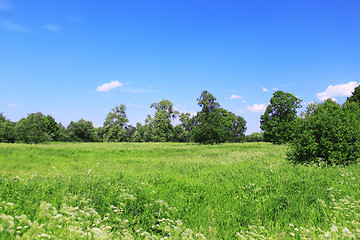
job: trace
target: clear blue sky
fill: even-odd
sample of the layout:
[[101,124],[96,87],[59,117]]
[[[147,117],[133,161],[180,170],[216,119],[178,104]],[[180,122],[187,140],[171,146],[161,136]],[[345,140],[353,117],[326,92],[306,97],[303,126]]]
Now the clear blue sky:
[[126,104],[128,117],[131,123],[143,122],[148,114],[153,114],[150,104],[168,98],[179,111],[196,112],[200,110],[196,102],[202,91],[207,90],[216,97],[221,106],[247,119],[248,133],[259,131],[259,118],[276,89],[292,93],[303,100],[303,104],[331,97],[342,103],[360,81],[360,0],[284,0],[280,1],[234,0],[167,0],[135,1],[35,0],[31,1],[9,0],[0,0],[0,112],[13,121],[17,121],[28,114],[39,111],[54,118],[66,126],[73,120],[77,121],[81,118],[92,121],[96,127],[102,125],[107,114],[115,105]]

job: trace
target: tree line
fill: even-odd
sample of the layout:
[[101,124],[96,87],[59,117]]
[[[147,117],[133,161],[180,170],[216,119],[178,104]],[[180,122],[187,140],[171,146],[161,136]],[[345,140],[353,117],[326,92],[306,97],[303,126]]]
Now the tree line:
[[275,144],[288,144],[290,148],[286,157],[292,162],[309,164],[310,163],[319,163],[329,165],[347,164],[357,162],[360,158],[360,86],[358,86],[347,100],[341,105],[331,99],[328,99],[321,103],[311,103],[307,105],[306,110],[297,116],[297,109],[301,107],[301,100],[294,96],[293,94],[280,91],[275,92],[270,100],[270,102],[260,120],[261,127],[265,141],[271,142]]
[[[197,101],[201,109],[194,117],[189,113],[180,113],[174,109],[172,102],[168,100],[162,100],[157,103],[153,103],[150,107],[155,109],[154,116],[148,115],[144,124],[138,123],[134,126],[130,124],[126,114],[126,107],[122,104],[112,109],[106,116],[103,126],[96,128],[91,121],[81,119],[77,122],[73,121],[66,127],[59,123],[50,115],[45,115],[40,112],[32,113],[16,122],[12,122],[6,118],[3,114],[0,114],[0,142],[13,143],[17,142],[24,143],[39,143],[52,141],[67,142],[179,142],[195,142],[208,144],[228,142],[241,142],[245,140],[246,122],[244,118],[222,108],[213,95],[207,91],[203,91]],[[259,141],[259,136],[255,135],[249,138],[250,141]],[[175,126],[171,123],[177,118],[181,123]]]
[[[130,125],[126,113],[125,105],[118,105],[108,113],[102,127],[95,128],[92,122],[81,119],[77,122],[71,121],[69,125],[65,127],[51,116],[46,116],[39,112],[30,114],[17,122],[12,122],[0,113],[0,142],[12,143],[16,142],[29,143],[39,143],[51,141],[71,142],[194,142],[208,144],[231,142],[241,142],[246,141],[253,142],[264,141],[276,144],[286,144],[290,147],[286,158],[293,162],[300,163],[346,164],[355,162],[360,159],[360,86],[358,86],[342,106],[330,98],[322,103],[311,103],[307,105],[306,110],[298,115],[297,109],[301,108],[302,100],[289,93],[278,91],[274,92],[270,102],[260,120],[261,133],[253,133],[245,137],[246,125],[245,119],[221,107],[214,96],[207,91],[203,91],[197,101],[201,109],[194,117],[189,113],[180,113],[174,109],[172,102],[168,100],[162,100],[157,103],[153,103],[150,107],[155,109],[154,116],[148,115],[144,124],[138,123],[134,126]],[[175,126],[171,123],[176,119],[181,123]]]

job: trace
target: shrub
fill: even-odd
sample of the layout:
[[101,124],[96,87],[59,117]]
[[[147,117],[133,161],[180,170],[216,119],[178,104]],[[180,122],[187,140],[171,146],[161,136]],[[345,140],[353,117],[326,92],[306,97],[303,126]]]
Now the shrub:
[[288,154],[289,160],[299,163],[304,163],[315,162],[329,164],[347,164],[356,161],[360,156],[360,105],[353,103],[346,104],[344,107],[329,99],[323,103],[315,105],[309,105],[307,110],[302,116],[302,118],[297,120],[296,127],[295,136],[291,144],[291,149]]
[[252,134],[246,136],[245,141],[248,142],[260,142],[264,141],[263,133],[255,132],[254,133],[250,133]]

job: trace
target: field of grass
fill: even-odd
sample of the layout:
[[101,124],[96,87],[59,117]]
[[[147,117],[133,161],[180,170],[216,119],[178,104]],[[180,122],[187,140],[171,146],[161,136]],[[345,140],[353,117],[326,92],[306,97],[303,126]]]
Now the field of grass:
[[328,167],[293,165],[286,160],[286,147],[264,143],[254,143],[207,145],[168,143],[53,143],[41,145],[0,144],[0,239],[190,239],[338,239],[360,239],[360,165]]

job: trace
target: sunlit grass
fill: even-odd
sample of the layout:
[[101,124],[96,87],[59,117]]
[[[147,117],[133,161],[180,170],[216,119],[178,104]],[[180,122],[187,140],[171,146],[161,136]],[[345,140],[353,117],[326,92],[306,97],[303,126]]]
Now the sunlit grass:
[[325,167],[294,165],[286,161],[286,147],[264,143],[225,144],[208,146],[204,145],[169,143],[96,143],[92,144],[74,143],[54,143],[42,145],[0,144],[0,239],[11,239],[17,236],[27,239],[32,239],[38,236],[65,239],[73,238],[154,239],[166,238],[177,239],[234,239],[238,238],[273,239],[303,238],[308,239],[346,237],[355,239],[360,237],[360,197],[359,164],[345,167]]

